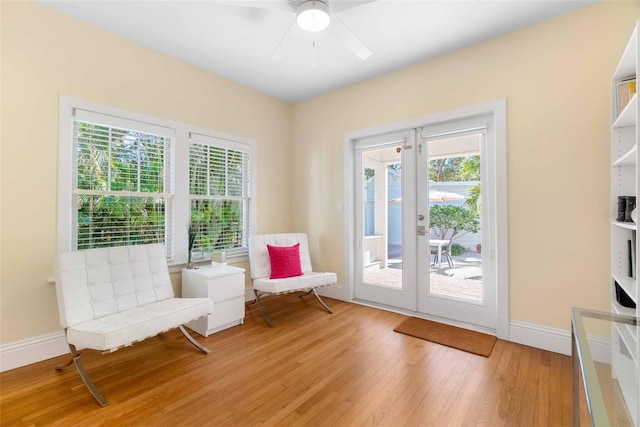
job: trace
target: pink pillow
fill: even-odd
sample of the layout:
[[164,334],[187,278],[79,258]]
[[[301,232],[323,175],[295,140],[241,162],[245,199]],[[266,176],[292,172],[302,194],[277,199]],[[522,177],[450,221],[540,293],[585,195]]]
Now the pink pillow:
[[266,245],[269,253],[271,266],[271,272],[270,279],[285,278],[303,275],[300,256],[299,243],[289,247]]

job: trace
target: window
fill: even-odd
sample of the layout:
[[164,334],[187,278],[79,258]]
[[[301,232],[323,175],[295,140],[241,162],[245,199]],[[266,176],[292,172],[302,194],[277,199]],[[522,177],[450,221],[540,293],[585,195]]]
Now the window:
[[195,234],[194,252],[208,253],[223,250],[247,249],[250,226],[250,159],[249,146],[240,143],[192,133],[190,139],[189,166],[189,187],[191,211],[191,228]]
[[132,245],[150,243],[164,243],[169,258],[173,256],[171,220],[172,182],[172,145],[174,134],[172,130],[80,110],[75,111],[73,134],[75,160],[74,165],[74,187],[72,191],[72,205],[77,208],[73,218],[72,238],[74,249],[80,250],[93,248]]
[[232,261],[242,261],[247,253],[247,242],[255,220],[255,172],[256,141],[245,138],[62,96],[60,100],[58,210],[58,253],[93,248],[163,242],[170,264],[182,264],[187,261],[189,250],[189,224],[197,227],[196,248],[200,253],[227,250]]

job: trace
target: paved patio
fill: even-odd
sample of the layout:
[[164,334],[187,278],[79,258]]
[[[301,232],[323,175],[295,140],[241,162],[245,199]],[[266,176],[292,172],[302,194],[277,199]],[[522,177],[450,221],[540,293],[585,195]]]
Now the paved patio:
[[[482,302],[482,274],[481,255],[474,252],[467,252],[462,255],[452,257],[454,266],[450,268],[445,258],[441,268],[430,264],[430,283],[431,293],[440,296],[465,299],[477,302]],[[397,257],[389,259],[389,268],[370,268],[365,271],[365,281],[371,283],[398,288],[402,286],[402,259]]]

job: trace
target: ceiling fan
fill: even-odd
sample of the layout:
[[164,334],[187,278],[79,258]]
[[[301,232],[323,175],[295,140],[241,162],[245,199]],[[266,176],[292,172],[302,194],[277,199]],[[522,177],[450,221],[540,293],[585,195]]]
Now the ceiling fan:
[[295,18],[278,44],[272,56],[273,59],[280,59],[283,55],[283,48],[285,40],[290,37],[295,25],[307,32],[324,32],[336,40],[361,60],[365,60],[373,54],[362,41],[351,31],[338,14],[339,12],[369,3],[376,0],[345,1],[341,0],[284,0],[280,1],[246,1],[234,3],[237,5],[266,9],[282,10],[295,15]]

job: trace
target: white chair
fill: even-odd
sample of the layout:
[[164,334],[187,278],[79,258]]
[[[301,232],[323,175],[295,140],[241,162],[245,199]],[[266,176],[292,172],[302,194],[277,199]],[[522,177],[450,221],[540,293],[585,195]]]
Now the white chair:
[[[338,283],[336,273],[328,272],[313,272],[309,252],[307,235],[303,233],[284,233],[282,234],[266,234],[253,236],[250,241],[249,258],[252,282],[255,296],[255,301],[262,315],[270,327],[274,325],[265,312],[260,300],[265,296],[299,292],[312,293],[327,312],[333,313],[316,292],[317,288]],[[274,277],[274,270],[282,271],[281,266],[272,264],[276,261],[270,254],[270,248],[273,252],[275,246],[276,250],[282,249],[284,256],[285,270],[292,266],[298,272],[288,277]],[[299,252],[293,249],[299,243]],[[295,256],[299,253],[299,261]],[[284,276],[288,275],[285,271]]]
[[190,342],[204,353],[210,353],[183,328],[184,324],[209,314],[213,309],[213,302],[208,298],[175,298],[169,275],[163,243],[133,246],[95,249],[58,254],[56,264],[56,291],[61,325],[64,329],[72,359],[67,365],[55,369],[60,370],[74,363],[85,385],[100,404],[104,407],[109,403],[95,386],[85,371],[77,349],[91,349],[103,352],[112,352],[124,346],[128,346],[171,329],[178,328]]
[[432,265],[440,267],[438,261],[439,255],[441,260],[444,256],[447,261],[450,268],[454,268],[453,260],[451,256],[451,244],[450,244],[444,248],[440,248],[440,255],[437,249],[431,249],[430,252],[433,257]]

